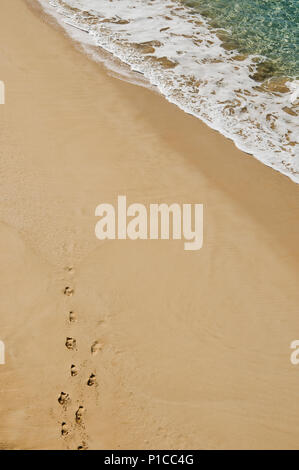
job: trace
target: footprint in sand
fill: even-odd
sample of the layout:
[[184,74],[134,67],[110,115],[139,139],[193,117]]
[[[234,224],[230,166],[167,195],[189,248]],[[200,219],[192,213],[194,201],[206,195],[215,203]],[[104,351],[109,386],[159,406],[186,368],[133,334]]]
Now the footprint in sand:
[[77,317],[75,313],[76,312],[70,311],[69,314],[69,319],[70,323],[73,323],[77,321]]
[[61,434],[63,437],[67,436],[69,432],[67,424],[64,422],[62,422],[61,427]]
[[71,350],[75,350],[76,348],[76,340],[74,338],[68,337],[66,339],[65,345],[67,348],[67,349]]
[[61,392],[61,393],[58,399],[59,404],[63,406],[66,406],[70,399],[70,398],[69,394],[65,393],[66,392]]
[[96,378],[95,374],[92,373],[89,378],[87,384],[89,386],[93,386],[96,382]]
[[77,424],[82,424],[84,411],[85,411],[83,406],[79,406],[78,410],[76,411],[75,418]]
[[77,367],[73,364],[71,366],[71,376],[76,376],[78,375],[78,371]]
[[94,355],[98,353],[102,348],[103,347],[102,343],[98,342],[100,341],[96,341],[92,344],[91,348],[91,352],[93,356]]
[[66,286],[64,290],[64,294],[68,296],[72,296],[74,292],[74,289],[68,286]]
[[86,450],[88,450],[88,446],[87,446],[86,442],[83,441],[81,446],[80,444],[77,448],[77,450],[81,451]]

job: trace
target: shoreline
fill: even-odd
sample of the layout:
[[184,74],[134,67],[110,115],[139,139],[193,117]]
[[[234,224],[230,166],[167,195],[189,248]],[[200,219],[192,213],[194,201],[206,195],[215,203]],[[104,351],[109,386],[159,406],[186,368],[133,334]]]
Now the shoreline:
[[[237,149],[233,143],[192,116],[186,114],[156,93],[109,76],[102,65],[96,63],[80,52],[70,39],[21,0],[3,0],[0,22],[0,50],[1,78],[6,86],[6,104],[0,107],[2,200],[0,214],[0,262],[5,268],[1,275],[1,312],[0,339],[5,342],[7,362],[1,367],[0,448],[21,449],[74,449],[86,442],[90,449],[234,449],[282,449],[299,448],[296,434],[299,415],[297,404],[298,371],[290,362],[290,344],[299,331],[297,282],[299,269],[299,188],[287,178]],[[181,241],[146,240],[142,241],[120,240],[100,242],[95,236],[95,209],[99,203],[114,203],[118,194],[126,194],[129,203],[204,203],[204,246],[198,253],[184,252]],[[66,409],[57,402],[62,391],[72,398]],[[80,406],[84,406],[83,426],[76,424],[75,415]],[[75,349],[66,348],[67,337],[76,339]],[[88,387],[87,382],[91,374],[96,375],[96,386]],[[69,369],[73,363],[79,370],[78,376],[72,376]],[[61,436],[62,422],[68,424],[68,435]],[[70,312],[74,313],[76,321],[70,321]]]
[[[238,127],[240,122],[244,121],[244,115],[241,114],[247,111],[247,106],[256,108],[257,102],[246,102],[245,96],[256,94],[259,87],[263,87],[266,84],[258,81],[254,82],[255,86],[247,84],[248,86],[244,92],[242,109],[232,102],[243,99],[236,93],[233,101],[228,99],[224,102],[229,110],[231,115],[239,115],[239,119],[235,120],[234,125],[225,123],[230,118],[224,111],[219,109],[211,120],[211,114],[208,110],[212,112],[212,108],[208,106],[206,109],[203,103],[197,108],[190,104],[195,98],[194,94],[189,96],[189,92],[186,88],[185,93],[189,100],[188,105],[182,95],[179,99],[175,94],[180,94],[178,89],[172,93],[166,84],[167,80],[164,84],[162,79],[157,78],[153,70],[153,65],[149,70],[136,59],[135,63],[130,54],[126,55],[125,48],[116,46],[113,39],[106,41],[104,39],[100,40],[101,35],[97,35],[97,40],[94,39],[95,30],[90,38],[89,31],[90,24],[86,23],[86,28],[74,19],[67,16],[67,13],[60,13],[58,6],[49,6],[46,0],[38,0],[43,6],[48,15],[50,15],[63,31],[93,60],[97,60],[96,56],[100,56],[102,52],[95,52],[95,55],[91,52],[100,49],[106,54],[111,54],[112,60],[116,60],[130,69],[132,74],[140,74],[148,84],[149,89],[155,87],[160,94],[170,103],[175,105],[181,110],[199,119],[210,128],[217,131],[226,138],[232,141],[238,149],[261,162],[265,165],[277,171],[291,179],[294,183],[299,184],[298,173],[295,162],[296,150],[288,155],[287,148],[291,149],[290,145],[295,145],[295,142],[290,142],[290,135],[292,137],[293,123],[285,121],[280,123],[278,119],[274,118],[277,113],[282,116],[286,112],[296,116],[296,109],[292,110],[287,107],[291,104],[286,100],[282,100],[286,93],[279,91],[279,82],[277,90],[274,83],[278,78],[272,77],[274,81],[268,91],[269,96],[264,97],[265,102],[259,102],[258,106],[262,106],[265,115],[270,96],[269,91],[271,90],[271,100],[274,107],[268,109],[267,120],[275,119],[270,126],[272,130],[276,127],[276,132],[271,136],[271,132],[265,123],[262,123],[263,131],[259,133],[260,127],[260,123],[256,121],[255,136],[255,142],[254,146],[250,137],[243,139],[243,132],[252,134],[252,120],[254,116],[249,114],[245,120],[248,126],[244,128],[240,127],[237,133],[232,132],[232,127]],[[282,126],[288,126],[288,136],[279,135],[279,128]],[[274,104],[275,98],[281,101],[279,111]],[[280,160],[275,160],[275,152],[280,155]],[[234,66],[234,74],[240,68],[240,63],[239,66]],[[253,67],[254,63],[247,63],[247,68]],[[295,78],[288,77],[290,81],[295,80]],[[201,82],[197,94],[203,85]],[[263,145],[257,144],[258,141],[262,141]],[[226,54],[226,50],[222,49],[222,53]],[[223,117],[219,120],[219,112]],[[268,145],[266,153],[265,149],[265,145]],[[223,77],[218,81],[223,82]],[[146,54],[143,58],[146,62]],[[247,56],[248,62],[251,56]],[[191,75],[190,80],[195,79]],[[285,76],[284,83],[286,82],[287,78]],[[217,63],[219,59],[214,58]],[[206,22],[202,17],[201,21]],[[119,78],[126,80],[126,77]],[[217,106],[217,99],[214,105]],[[183,5],[181,9],[186,9]],[[236,85],[240,83],[240,78]],[[214,89],[212,94],[216,94]],[[204,111],[200,111],[202,106]],[[291,89],[288,94],[291,95]],[[171,77],[167,78],[171,81]],[[271,146],[268,142],[272,142]],[[103,32],[103,35],[108,34]]]

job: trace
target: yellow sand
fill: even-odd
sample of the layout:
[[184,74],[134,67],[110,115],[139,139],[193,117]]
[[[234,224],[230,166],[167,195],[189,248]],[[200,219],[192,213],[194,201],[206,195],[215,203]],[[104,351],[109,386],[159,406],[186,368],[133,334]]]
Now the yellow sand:
[[[63,33],[38,10],[33,9],[23,0],[2,0],[0,20],[0,79],[6,83],[6,104],[0,106],[1,205],[0,210],[0,338],[6,344],[6,365],[0,365],[0,447],[12,449],[76,449],[84,440],[90,449],[204,448],[208,449],[255,448],[298,448],[298,408],[299,368],[290,363],[290,342],[299,337],[298,243],[299,237],[299,186],[236,149],[232,143],[151,91],[110,77],[105,70],[79,51]],[[204,203],[204,247],[198,252],[184,252],[182,241],[98,241],[94,234],[96,206],[103,202],[115,204],[118,194],[126,195],[129,203]],[[72,398],[66,410],[57,401],[62,390]],[[72,352],[65,347],[66,337],[76,338],[77,350]],[[80,405],[84,406],[83,424],[75,424],[75,413]],[[67,422],[69,434],[61,438],[61,422]],[[78,321],[69,325],[68,312],[75,311]],[[86,386],[91,373],[96,374],[96,385]],[[76,377],[70,376],[71,363],[80,369]],[[67,285],[75,290],[71,297],[62,293]],[[94,341],[99,341],[97,354],[90,353]]]

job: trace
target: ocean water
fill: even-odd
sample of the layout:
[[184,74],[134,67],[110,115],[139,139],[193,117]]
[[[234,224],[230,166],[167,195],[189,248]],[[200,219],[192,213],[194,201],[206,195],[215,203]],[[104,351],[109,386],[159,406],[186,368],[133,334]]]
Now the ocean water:
[[298,115],[299,111],[299,67],[298,40],[299,0],[67,0],[39,0],[47,11],[55,15],[60,24],[66,28],[69,34],[84,45],[99,46],[130,66],[132,70],[140,72],[149,84],[154,85],[170,101],[185,111],[194,115],[235,142],[239,148],[299,183]]
[[188,5],[209,20],[209,24],[217,28],[222,28],[230,32],[228,41],[242,53],[258,54],[271,60],[272,66],[272,74],[280,76],[295,76],[299,74],[299,0],[184,0],[184,4]]

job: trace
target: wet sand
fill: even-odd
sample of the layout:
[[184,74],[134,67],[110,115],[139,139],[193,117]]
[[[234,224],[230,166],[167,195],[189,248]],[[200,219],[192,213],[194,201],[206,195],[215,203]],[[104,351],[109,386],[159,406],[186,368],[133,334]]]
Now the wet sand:
[[[0,365],[0,448],[19,449],[75,449],[84,443],[91,449],[259,449],[298,448],[297,430],[299,417],[298,401],[299,369],[290,362],[290,342],[299,337],[298,292],[299,256],[299,194],[297,185],[239,150],[232,143],[191,116],[187,115],[152,91],[112,78],[103,67],[91,61],[38,9],[32,8],[23,0],[2,0],[0,23],[0,78],[6,84],[6,104],[0,106],[1,199],[0,210],[0,338],[6,345],[6,365]],[[184,252],[183,241],[98,241],[94,235],[96,206],[102,202],[115,204],[119,194],[127,195],[128,203],[204,203],[204,246],[199,252]],[[61,391],[71,397],[66,406],[57,403]],[[65,346],[67,337],[77,340],[74,350]],[[72,363],[79,369],[77,376],[71,376]],[[76,421],[76,411],[84,406],[81,419]],[[61,436],[62,422],[67,424],[67,435]],[[86,384],[92,373],[96,377],[94,385]]]

